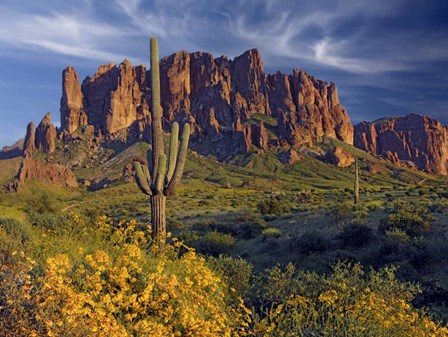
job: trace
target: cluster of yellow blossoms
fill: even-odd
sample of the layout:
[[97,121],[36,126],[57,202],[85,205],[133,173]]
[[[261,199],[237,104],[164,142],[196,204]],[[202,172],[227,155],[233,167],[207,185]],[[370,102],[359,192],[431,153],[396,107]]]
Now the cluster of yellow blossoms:
[[[399,283],[390,271],[371,273],[367,278],[361,276],[360,266],[334,274],[331,278],[316,278],[316,282],[300,294],[294,293],[287,300],[275,303],[263,311],[257,309],[249,310],[241,300],[230,303],[228,286],[207,266],[206,261],[192,250],[175,240],[162,251],[150,244],[147,231],[132,220],[115,225],[105,217],[101,217],[96,225],[104,240],[104,247],[93,249],[79,248],[76,253],[55,255],[47,259],[45,265],[38,265],[23,252],[15,252],[0,264],[0,335],[6,337],[29,336],[106,337],[147,336],[155,337],[184,336],[210,337],[251,336],[326,336],[377,337],[381,336],[448,337],[448,329],[437,325],[424,314],[417,311],[409,304],[413,295],[406,284]],[[80,223],[81,219],[73,218]]]

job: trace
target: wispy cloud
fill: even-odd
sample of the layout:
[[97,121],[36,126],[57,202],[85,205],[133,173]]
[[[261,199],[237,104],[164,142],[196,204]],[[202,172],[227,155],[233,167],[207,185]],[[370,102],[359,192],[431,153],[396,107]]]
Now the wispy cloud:
[[[448,84],[448,25],[445,17],[447,2],[443,0],[424,1],[392,0],[361,1],[357,0],[322,0],[316,1],[294,0],[105,0],[101,1],[91,0],[64,1],[56,0],[35,0],[31,1],[1,0],[0,8],[0,71],[14,76],[11,65],[28,64],[26,71],[33,73],[18,79],[27,83],[21,88],[34,104],[17,103],[15,85],[0,85],[2,92],[1,117],[8,116],[12,111],[27,113],[26,119],[35,110],[40,114],[50,106],[53,111],[57,110],[60,90],[50,97],[31,89],[40,85],[51,85],[53,79],[60,76],[61,64],[70,63],[86,75],[102,63],[111,62],[117,63],[127,57],[134,63],[143,63],[147,60],[149,35],[157,35],[160,40],[160,55],[164,56],[179,50],[206,51],[219,55],[237,56],[249,48],[260,48],[266,69],[289,71],[294,67],[302,67],[320,79],[337,81],[341,93],[346,99],[348,111],[356,116],[383,114],[396,108],[400,112],[428,109],[439,117],[446,115],[445,89]],[[2,76],[2,80],[9,84],[17,82],[15,77]],[[421,99],[417,97],[419,93],[427,93]],[[52,81],[47,75],[52,72]],[[26,117],[17,114],[17,119]]]

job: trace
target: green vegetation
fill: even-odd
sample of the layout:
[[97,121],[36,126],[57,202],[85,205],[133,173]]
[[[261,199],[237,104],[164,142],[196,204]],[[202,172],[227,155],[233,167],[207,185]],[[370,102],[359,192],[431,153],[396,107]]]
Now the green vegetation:
[[[178,153],[178,126],[174,123],[174,131],[158,142],[170,144],[168,157],[160,154],[156,165],[152,157],[147,162],[157,170],[136,164],[140,186],[145,192],[166,191],[176,173],[175,162],[185,157],[184,178],[166,203],[168,236],[165,250],[161,252],[147,231],[152,213],[146,195],[141,193],[135,182],[122,174],[124,168],[136,159],[142,164],[151,146],[143,141],[127,147],[117,141],[74,168],[78,178],[92,180],[92,184],[72,191],[32,181],[18,194],[0,194],[0,315],[0,335],[11,336],[105,336],[167,336],[171,335],[238,336],[431,336],[447,336],[447,330],[440,327],[448,323],[448,278],[446,274],[448,259],[448,183],[447,179],[391,165],[351,146],[328,138],[308,152],[297,149],[303,159],[291,165],[280,164],[276,150],[227,158],[225,163],[190,152]],[[316,152],[339,145],[357,158],[357,164],[346,168],[335,167],[316,158]],[[77,160],[89,147],[77,139],[53,154],[60,162]],[[4,181],[11,178],[19,162],[0,161]],[[267,128],[275,122],[269,117],[254,114],[249,122],[258,123],[261,119]],[[359,202],[354,205],[353,176],[358,176]]]

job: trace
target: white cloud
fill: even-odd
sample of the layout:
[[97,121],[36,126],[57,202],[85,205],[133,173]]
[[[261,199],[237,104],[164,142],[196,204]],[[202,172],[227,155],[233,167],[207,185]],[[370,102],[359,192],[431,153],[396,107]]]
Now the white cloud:
[[314,56],[317,63],[355,73],[361,73],[370,74],[393,71],[405,70],[406,66],[401,63],[396,63],[385,60],[347,57],[342,55],[345,51],[346,52],[355,47],[348,41],[341,41],[333,42],[331,38],[324,38],[315,43],[312,48],[314,51]]

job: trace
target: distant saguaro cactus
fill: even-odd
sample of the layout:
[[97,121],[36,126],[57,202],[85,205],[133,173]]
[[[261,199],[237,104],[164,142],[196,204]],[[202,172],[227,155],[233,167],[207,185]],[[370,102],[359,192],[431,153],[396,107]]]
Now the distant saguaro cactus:
[[165,244],[166,240],[166,197],[173,193],[181,178],[183,172],[186,159],[190,132],[190,126],[187,122],[182,129],[181,142],[179,149],[179,126],[177,122],[172,122],[170,144],[168,162],[167,166],[167,157],[164,152],[162,121],[162,108],[160,100],[160,78],[159,69],[158,46],[157,37],[152,37],[150,41],[151,75],[152,84],[151,135],[152,150],[148,151],[147,155],[148,167],[138,162],[134,162],[136,182],[143,193],[150,196],[151,212],[151,220],[152,234],[162,248]]
[[356,158],[355,159],[355,170],[354,187],[354,204],[357,204],[359,201],[359,183],[358,166],[358,162]]

